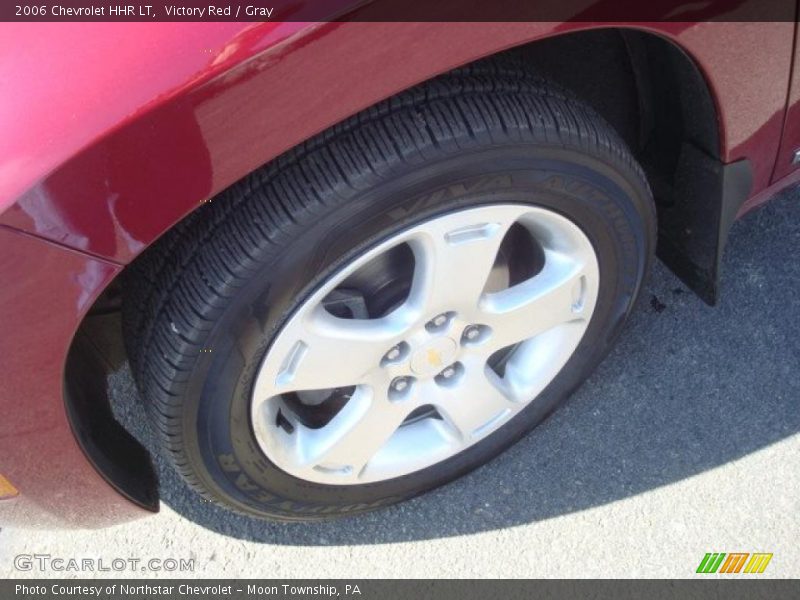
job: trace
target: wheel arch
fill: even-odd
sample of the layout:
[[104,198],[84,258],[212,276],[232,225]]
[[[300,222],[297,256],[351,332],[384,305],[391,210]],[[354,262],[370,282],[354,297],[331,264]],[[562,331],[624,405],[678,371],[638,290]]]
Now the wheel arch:
[[[72,230],[59,232],[68,242],[120,263],[129,263],[190,215],[202,214],[202,206],[231,184],[267,162],[280,161],[282,152],[315,134],[324,142],[324,126],[297,126],[296,139],[253,141],[255,136],[268,134],[270,130],[246,131],[253,120],[267,117],[254,100],[255,89],[264,91],[273,79],[264,75],[292,55],[291,51],[279,59],[269,53],[253,58],[195,90],[158,106],[78,155],[23,197],[41,199],[49,183],[56,192],[46,198],[62,207],[72,202],[86,208],[86,198],[78,198],[79,175],[94,171],[100,176],[116,173],[124,180],[124,195],[109,190],[108,182],[89,181],[89,194],[101,204],[103,228],[98,242],[85,238],[89,231]],[[689,159],[700,159],[708,175],[689,187],[689,197],[703,208],[691,213],[695,219],[715,221],[722,214],[725,140],[715,92],[696,61],[677,42],[655,32],[631,28],[600,28],[539,35],[532,41],[521,35],[517,44],[497,45],[483,56],[506,51],[520,53],[530,64],[589,103],[619,131],[642,163],[660,200],[659,216],[672,214],[676,194],[685,194],[687,189],[678,187]],[[104,317],[118,310],[120,297],[125,293],[126,278],[119,276],[99,294],[73,343],[65,376],[65,389],[90,381],[95,389],[103,389],[109,362],[86,360],[87,345],[76,341],[85,338],[106,340],[108,352],[118,352],[123,347],[119,325]],[[85,450],[99,471],[130,497],[141,496],[141,487],[152,495],[153,473],[139,464],[148,458],[137,442],[118,452],[107,444]],[[78,407],[70,394],[66,399],[74,430],[102,428],[114,418],[105,395],[97,394]],[[331,125],[386,97],[386,90],[397,92],[432,77],[403,73],[355,106],[349,99],[326,123]],[[665,81],[652,75],[658,66],[682,92],[662,110],[654,110],[652,102],[664,92]],[[606,83],[589,86],[567,68],[570,60],[581,60],[582,71]],[[181,196],[165,203],[152,186],[160,181],[168,181],[168,190]],[[135,169],[121,169],[114,163],[132,149],[138,164]],[[686,224],[678,216],[660,235],[668,237]],[[707,273],[689,285],[712,300],[702,286],[710,280]],[[292,51],[300,54],[310,40],[302,36],[292,43]],[[251,154],[236,141],[241,132],[257,151]],[[691,263],[679,246],[674,265]],[[286,89],[304,83],[298,74],[285,83]],[[706,234],[718,242],[719,221]],[[174,163],[160,162],[171,153],[182,154]],[[652,145],[653,135],[666,137],[662,144]],[[152,157],[147,154],[153,144],[163,144]],[[155,178],[148,181],[140,171],[150,169]],[[243,118],[232,123],[231,110]],[[680,136],[674,137],[676,122],[680,124]],[[613,81],[623,82],[623,87],[611,85]],[[145,472],[145,478],[130,475]]]

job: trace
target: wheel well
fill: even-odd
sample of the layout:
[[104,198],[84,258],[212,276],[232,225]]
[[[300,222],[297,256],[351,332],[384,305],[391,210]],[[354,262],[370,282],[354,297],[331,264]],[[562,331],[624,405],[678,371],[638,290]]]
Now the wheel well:
[[721,259],[728,231],[740,206],[751,193],[752,169],[747,159],[726,165],[721,162],[722,146],[720,124],[712,91],[696,63],[675,43],[656,34],[628,28],[608,28],[567,34],[535,42],[509,51],[518,54],[534,71],[566,88],[589,104],[617,130],[645,171],[655,199],[658,217],[658,256],[691,289],[710,305],[717,303]]
[[720,158],[720,136],[715,106],[708,85],[692,59],[673,43],[655,34],[629,29],[603,29],[580,32],[546,39],[511,51],[520,53],[525,61],[537,72],[568,89],[589,104],[617,130],[645,170],[659,208],[674,205],[675,183],[682,145],[688,142],[715,160]]
[[[703,286],[716,278],[716,270],[682,276],[681,267],[694,259],[682,252],[688,241],[676,233],[719,216],[722,194],[719,126],[710,89],[692,59],[673,43],[655,34],[629,29],[610,28],[572,33],[533,42],[504,52],[588,103],[618,131],[646,172],[657,203],[659,222],[659,252],[665,239],[666,248],[677,247],[670,265],[693,289],[710,299]],[[119,367],[126,359],[119,320],[120,300],[130,279],[120,275],[97,300],[76,335],[69,354],[65,376],[66,402],[73,428],[86,453],[107,480],[129,498],[150,508],[156,506],[155,474],[146,451],[114,421],[106,388],[108,372]],[[687,164],[700,160],[708,174],[687,179]],[[718,221],[713,227],[702,229],[701,247],[705,248],[705,237],[717,235]],[[203,205],[190,218],[202,218]],[[686,211],[686,201],[696,202],[692,211]],[[713,284],[711,298],[717,293]]]

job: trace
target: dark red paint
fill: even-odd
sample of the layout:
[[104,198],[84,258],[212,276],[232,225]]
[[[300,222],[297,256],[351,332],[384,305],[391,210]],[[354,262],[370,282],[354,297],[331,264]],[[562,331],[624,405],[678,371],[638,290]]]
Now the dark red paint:
[[0,226],[0,314],[3,318],[0,339],[0,470],[20,491],[20,495],[12,501],[0,501],[0,524],[21,522],[46,525],[63,521],[98,525],[110,524],[135,517],[142,513],[110,487],[86,460],[68,424],[62,397],[63,371],[66,351],[80,320],[90,306],[94,297],[119,271],[121,267]]
[[[544,37],[600,26],[587,23],[289,23],[61,23],[0,24],[0,265],[0,471],[22,491],[18,499],[0,503],[3,522],[27,503],[58,519],[94,526],[134,516],[139,511],[111,490],[79,452],[63,409],[63,365],[72,336],[87,308],[124,265],[200,203],[290,147],[375,102],[437,74],[489,54]],[[800,83],[791,74],[795,23],[719,23],[620,24],[656,32],[682,47],[698,64],[712,89],[720,121],[722,159],[729,162],[748,157],[755,169],[754,193],[742,213],[798,177],[789,155],[800,142]]]

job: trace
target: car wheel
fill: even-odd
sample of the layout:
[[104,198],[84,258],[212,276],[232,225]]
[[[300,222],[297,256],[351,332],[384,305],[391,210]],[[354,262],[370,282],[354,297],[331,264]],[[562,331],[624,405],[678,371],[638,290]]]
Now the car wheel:
[[180,224],[131,266],[123,321],[132,368],[167,455],[185,480],[206,499],[246,514],[283,519],[314,519],[361,512],[408,498],[449,481],[489,461],[538,424],[582,382],[608,350],[635,301],[653,253],[655,220],[652,198],[643,173],[615,132],[586,105],[537,77],[515,69],[492,64],[455,71],[377,105],[305,143],[231,187]]

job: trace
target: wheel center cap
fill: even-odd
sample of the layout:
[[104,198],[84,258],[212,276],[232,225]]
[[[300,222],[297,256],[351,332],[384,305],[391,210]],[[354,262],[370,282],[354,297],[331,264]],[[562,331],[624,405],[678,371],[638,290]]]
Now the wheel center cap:
[[447,337],[438,337],[426,343],[413,352],[410,363],[411,369],[417,376],[429,376],[437,374],[444,368],[454,362],[457,354],[457,345],[455,341]]

